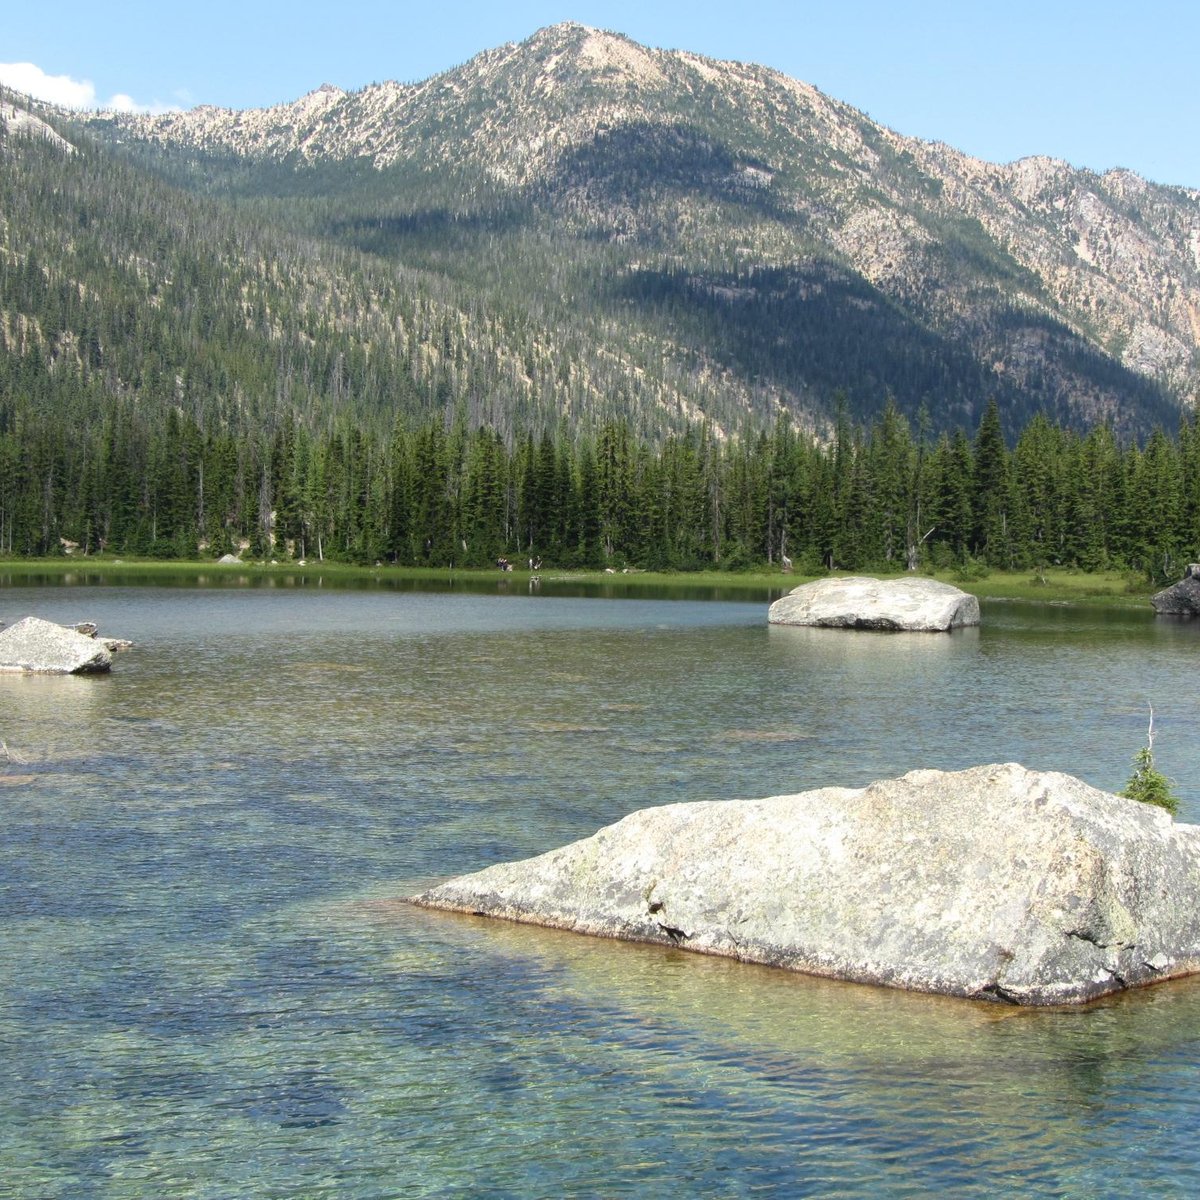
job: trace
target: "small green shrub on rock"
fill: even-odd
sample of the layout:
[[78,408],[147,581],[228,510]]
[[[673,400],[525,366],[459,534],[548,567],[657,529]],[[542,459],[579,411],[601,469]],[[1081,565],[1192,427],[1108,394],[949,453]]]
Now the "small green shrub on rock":
[[1155,768],[1153,753],[1153,709],[1151,709],[1147,744],[1134,755],[1134,771],[1121,795],[1134,800],[1164,808],[1174,817],[1177,813],[1180,799],[1172,793],[1170,780]]

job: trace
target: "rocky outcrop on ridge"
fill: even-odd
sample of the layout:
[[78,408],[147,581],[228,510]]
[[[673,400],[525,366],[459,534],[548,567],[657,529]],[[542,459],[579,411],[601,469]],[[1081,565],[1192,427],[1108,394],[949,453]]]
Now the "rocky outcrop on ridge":
[[1098,790],[1071,776],[1006,763],[953,772],[921,770],[858,789],[834,787],[768,799],[676,804],[638,811],[588,838],[523,862],[496,865],[442,884],[411,899],[418,905],[677,947],[829,977],[969,998],[1032,1005],[1070,1004],[1200,970],[1200,827],[1173,823],[1164,811]]
[[76,148],[55,131],[50,125],[35,113],[19,107],[8,100],[5,94],[0,93],[0,135],[15,135],[36,138],[52,145],[65,154],[74,154]]
[[0,631],[0,672],[15,672],[45,674],[79,674],[105,672],[111,668],[113,653],[131,646],[131,642],[121,639],[96,637],[95,625],[88,623],[74,627],[63,626],[34,616],[29,616]]
[[800,586],[770,605],[768,620],[773,624],[895,631],[938,632],[980,624],[980,610],[977,598],[951,585],[923,577],[888,579],[855,576],[817,580]]
[[1161,615],[1190,616],[1200,615],[1200,563],[1188,564],[1184,578],[1175,584],[1158,592],[1150,599],[1156,613]]

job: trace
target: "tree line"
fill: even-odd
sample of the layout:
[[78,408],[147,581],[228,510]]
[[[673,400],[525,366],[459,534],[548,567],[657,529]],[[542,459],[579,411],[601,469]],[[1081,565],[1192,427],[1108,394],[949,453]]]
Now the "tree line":
[[81,394],[75,409],[54,410],[0,389],[0,553],[17,556],[100,553],[187,559],[245,550],[250,556],[466,568],[539,557],[547,567],[733,570],[791,562],[798,571],[972,567],[1130,569],[1155,579],[1177,577],[1182,563],[1200,556],[1200,489],[1186,484],[1200,477],[1200,424],[1187,415],[1172,435],[1157,430],[1142,444],[1123,445],[1105,425],[1080,433],[1035,415],[1010,447],[1003,434],[998,406],[991,403],[976,430],[930,435],[923,419],[913,424],[892,404],[868,427],[839,414],[832,437],[818,441],[782,418],[770,429],[719,440],[703,423],[656,441],[641,438],[623,418],[585,427],[530,430],[504,437],[495,428],[441,416],[378,434],[352,421],[332,419],[320,430],[290,417],[250,433],[188,414],[181,406],[156,411],[132,398]]

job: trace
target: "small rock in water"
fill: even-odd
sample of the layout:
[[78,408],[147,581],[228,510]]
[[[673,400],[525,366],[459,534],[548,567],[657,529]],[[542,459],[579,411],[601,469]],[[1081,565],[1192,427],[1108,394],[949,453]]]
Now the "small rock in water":
[[1190,616],[1200,615],[1200,564],[1194,563],[1187,566],[1184,578],[1175,584],[1157,593],[1152,597],[1151,602],[1156,612],[1161,615]]
[[78,627],[67,627],[33,616],[29,616],[0,631],[0,672],[55,674],[99,673],[111,669],[113,650],[127,648],[133,644],[120,639],[107,639],[94,637],[95,626],[90,623],[81,623],[93,633],[80,632]]

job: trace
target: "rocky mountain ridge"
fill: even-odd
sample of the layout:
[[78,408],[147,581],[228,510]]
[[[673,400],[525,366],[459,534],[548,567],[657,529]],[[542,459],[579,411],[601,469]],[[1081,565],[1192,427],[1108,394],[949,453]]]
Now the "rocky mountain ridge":
[[5,95],[0,95],[0,132],[6,136],[10,135],[32,137],[52,145],[66,153],[73,153],[75,148],[68,140],[64,138],[49,124],[33,112],[20,107],[11,101]]
[[[727,196],[748,192],[771,202],[774,219],[730,231],[701,210],[683,237],[761,266],[794,264],[817,242],[891,297],[923,296],[944,319],[963,312],[962,297],[929,296],[931,281],[944,292],[954,271],[937,262],[947,248],[938,224],[969,221],[984,253],[1019,275],[1014,302],[1052,315],[1136,372],[1162,381],[1189,406],[1200,396],[1200,192],[1158,186],[1122,169],[1099,175],[1039,156],[1000,166],[893,132],[816,89],[767,68],[644,47],[618,35],[568,23],[542,30],[524,43],[502,46],[419,84],[379,83],[350,94],[326,85],[290,104],[245,113],[206,107],[162,116],[115,118],[122,135],[202,151],[303,162],[368,160],[380,171],[402,165],[476,172],[502,188],[553,191],[559,211],[614,239],[637,240],[647,232],[639,203],[622,203],[570,169],[572,161],[629,130],[654,129],[682,137],[683,129],[727,160],[720,185]],[[1042,367],[1045,333],[1035,328],[996,349],[992,369],[1021,376]]]
[[[352,93],[325,84],[295,102],[244,112],[207,107],[155,116],[98,113],[84,120],[38,108],[60,130],[71,126],[185,187],[263,199],[314,235],[453,281],[481,311],[523,304],[531,324],[563,330],[596,361],[626,361],[629,392],[638,392],[637,362],[660,362],[673,390],[675,412],[714,415],[713,394],[729,398],[718,420],[730,430],[740,412],[758,421],[784,409],[805,423],[829,421],[835,394],[848,394],[853,413],[869,415],[891,395],[910,416],[926,406],[936,427],[974,424],[988,395],[997,395],[1015,427],[1039,409],[1080,426],[1104,420],[1127,432],[1144,431],[1200,398],[1200,191],[1159,186],[1121,169],[1100,175],[1043,157],[996,165],[888,130],[855,109],[772,69],[641,46],[619,35],[568,22],[487,52],[420,83],[376,83]],[[555,382],[572,379],[572,365],[557,360],[546,387],[526,368],[530,388],[563,413]]]

